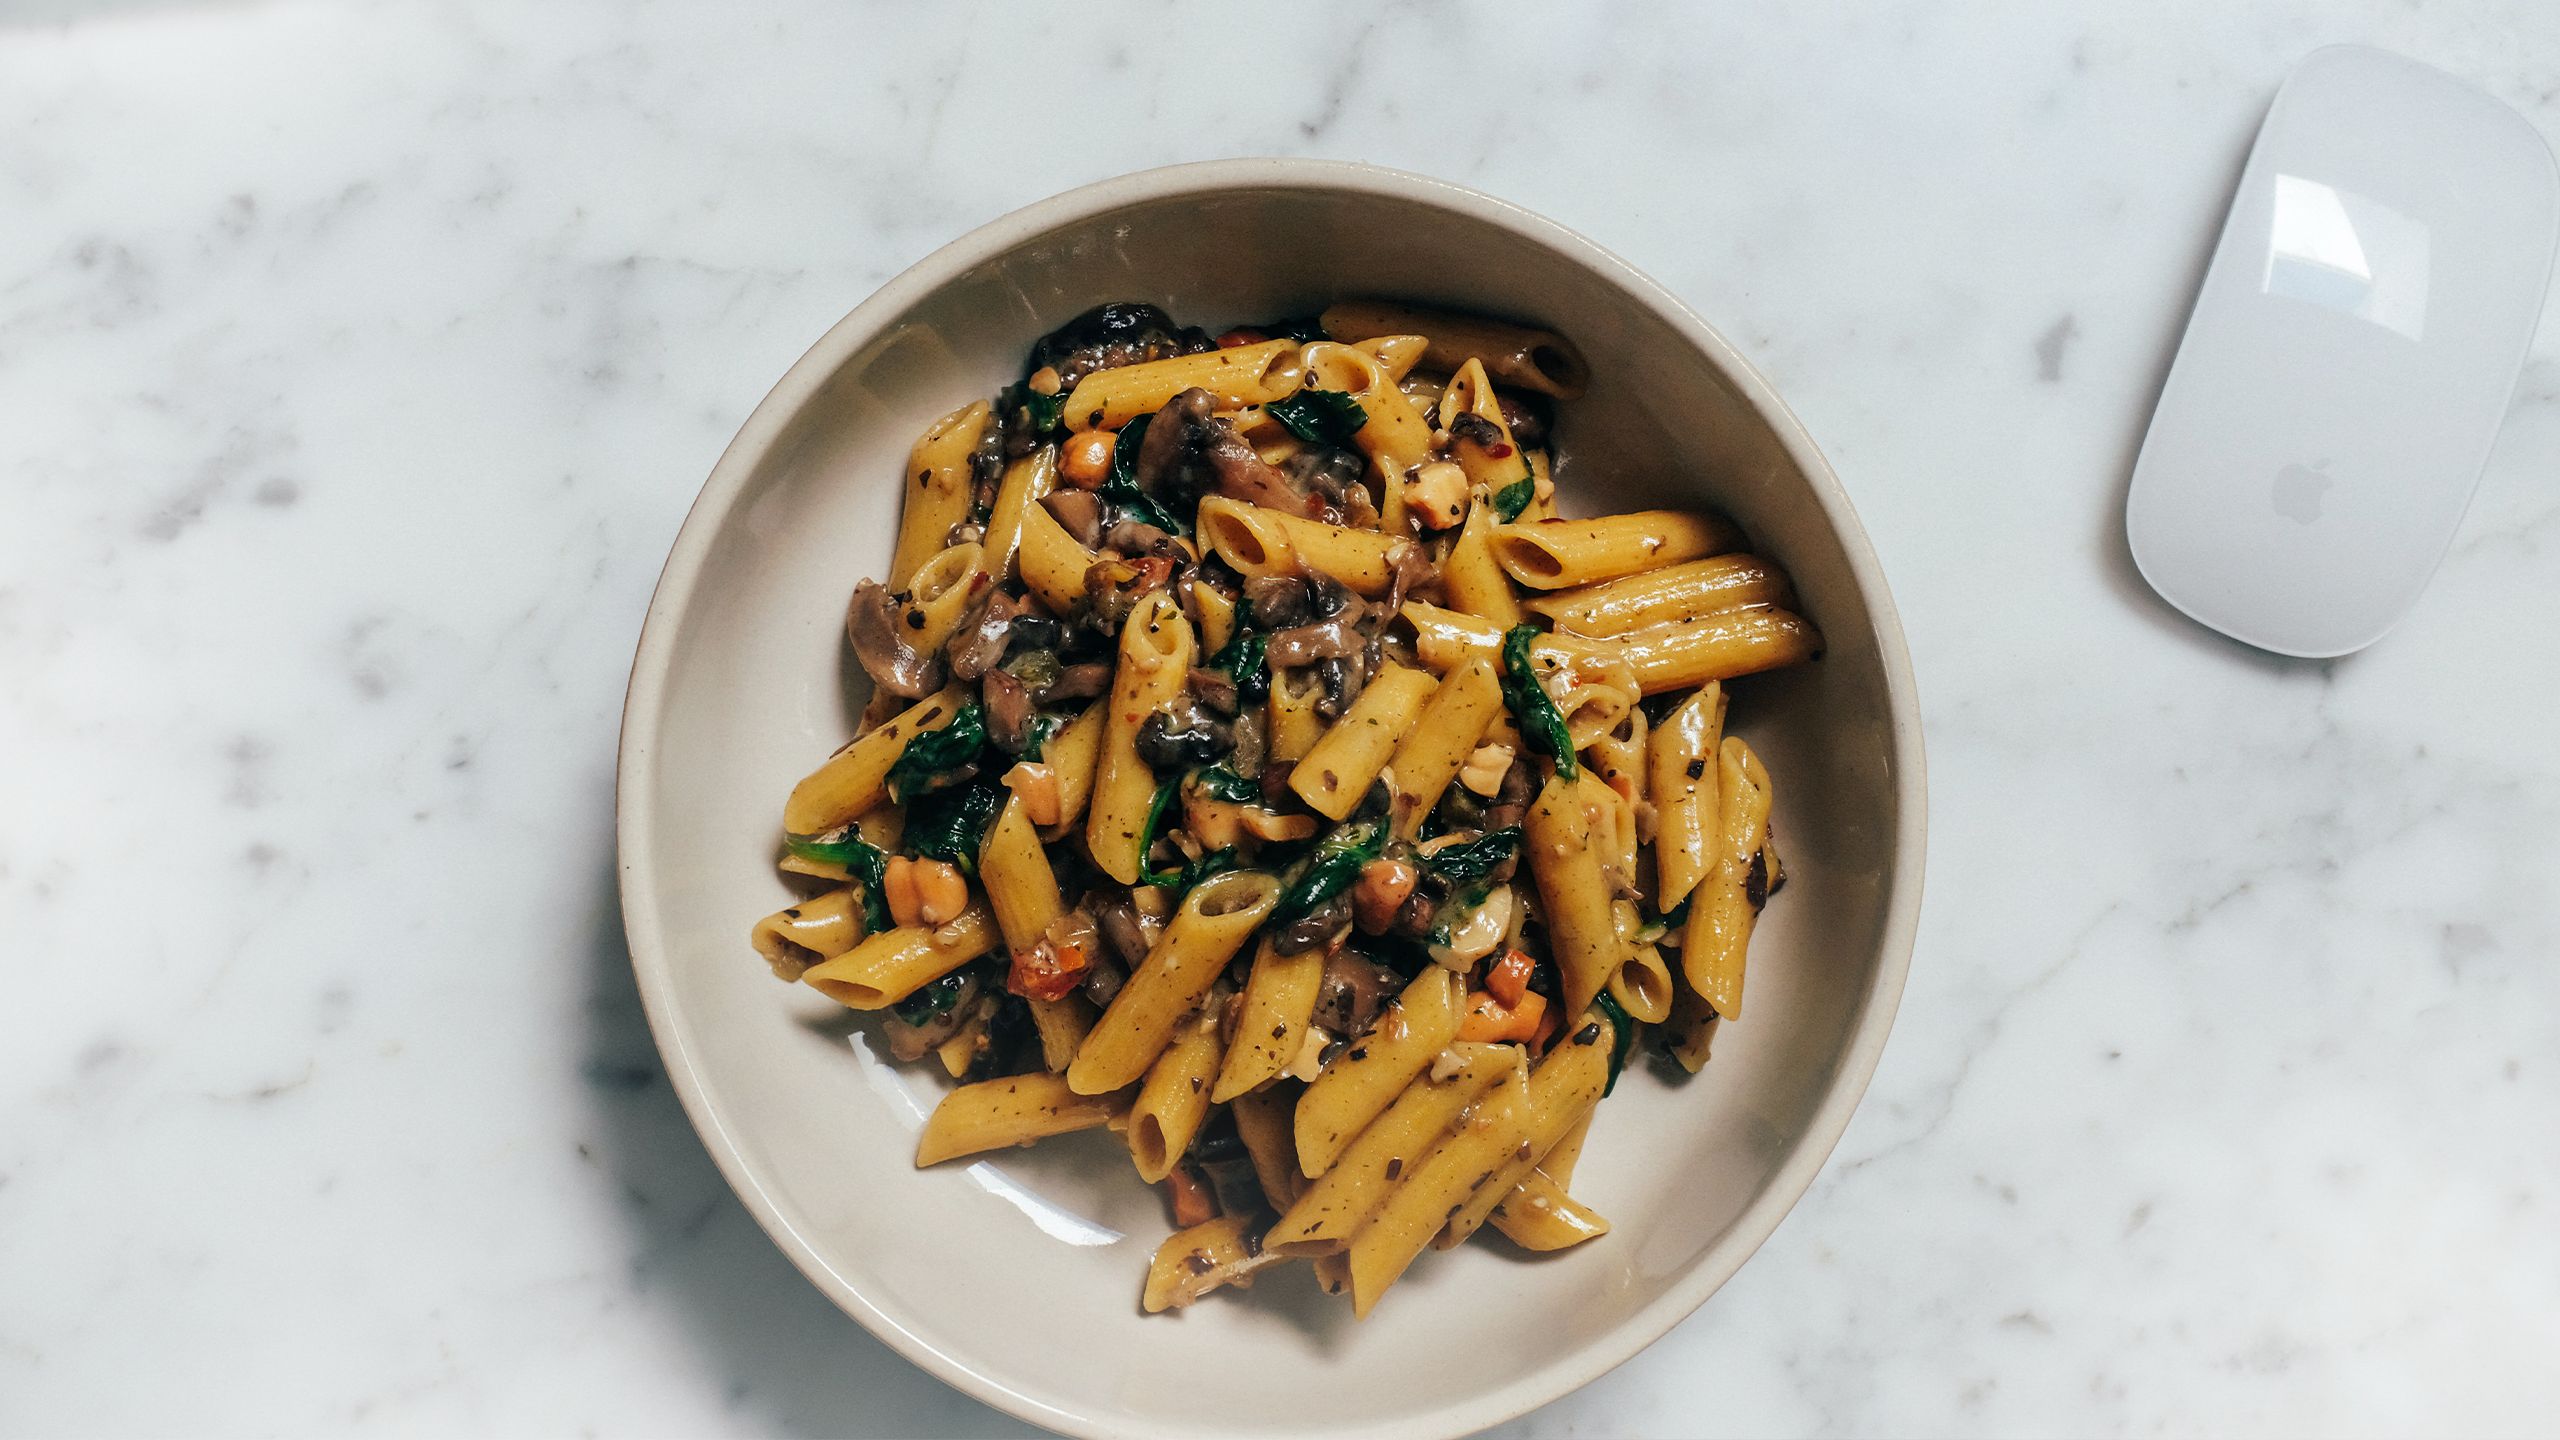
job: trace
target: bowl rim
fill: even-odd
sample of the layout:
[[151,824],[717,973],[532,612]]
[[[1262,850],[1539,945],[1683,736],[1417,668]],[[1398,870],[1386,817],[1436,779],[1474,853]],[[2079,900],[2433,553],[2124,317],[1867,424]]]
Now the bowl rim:
[[683,1109],[722,1175],[767,1235],[805,1277],[882,1342],[947,1385],[1020,1420],[1068,1434],[1131,1440],[1208,1433],[1196,1427],[1169,1428],[1035,1398],[925,1342],[827,1261],[748,1171],[673,1020],[667,949],[648,899],[657,878],[639,859],[658,824],[648,790],[680,612],[691,606],[717,526],[790,421],[844,362],[900,314],[958,276],[1043,235],[1131,205],[1223,193],[1278,190],[1353,193],[1428,205],[1501,228],[1598,274],[1653,311],[1710,362],[1769,426],[1800,471],[1839,541],[1878,645],[1897,780],[1894,862],[1876,976],[1827,1092],[1792,1152],[1723,1238],[1662,1294],[1595,1340],[1452,1405],[1326,1432],[1350,1440],[1409,1440],[1474,1432],[1512,1419],[1578,1390],[1634,1357],[1703,1305],[1775,1231],[1828,1161],[1870,1082],[1897,1012],[1916,938],[1925,862],[1926,781],[1918,696],[1905,637],[1879,560],[1834,471],[1770,382],[1711,325],[1660,283],[1588,237],[1504,199],[1436,178],[1348,160],[1258,157],[1193,162],[1138,171],[1085,184],[999,216],[934,250],[885,283],[828,329],[759,402],[710,473],[678,531],[647,609],[626,692],[615,771],[617,870],[626,937],[647,1023]]

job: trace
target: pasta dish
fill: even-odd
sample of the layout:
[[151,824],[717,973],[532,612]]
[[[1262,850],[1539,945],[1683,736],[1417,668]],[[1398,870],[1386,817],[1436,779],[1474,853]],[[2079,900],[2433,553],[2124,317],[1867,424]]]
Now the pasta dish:
[[1315,316],[1209,335],[1143,303],[1105,304],[1037,341],[1019,383],[935,421],[913,447],[889,572],[853,589],[845,634],[873,692],[852,737],[788,795],[780,866],[808,896],[753,925],[752,942],[777,975],[879,1019],[899,1061],[934,1059],[953,1081],[922,1129],[917,1166],[1107,1126],[1173,1217],[1141,1289],[1147,1311],[1175,1308],[1298,1259],[1363,1317],[1420,1255],[1490,1229],[1531,1252],[1579,1245],[1609,1228],[1570,1188],[1592,1117],[1643,1038],[1694,1073],[1720,1023],[1739,1020],[1754,919],[1784,877],[1769,827],[1773,782],[1752,747],[1726,731],[1726,680],[1816,658],[1821,642],[1780,572],[1719,515],[1665,510],[1573,519],[1558,514],[1557,409],[1588,384],[1580,352],[1555,332],[1377,301],[1344,301]]

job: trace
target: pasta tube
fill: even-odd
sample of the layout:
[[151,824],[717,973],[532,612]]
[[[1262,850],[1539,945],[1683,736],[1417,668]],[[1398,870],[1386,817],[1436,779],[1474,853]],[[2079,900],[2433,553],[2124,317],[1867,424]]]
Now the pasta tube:
[[893,719],[844,746],[795,787],[784,808],[785,833],[808,838],[833,832],[886,800],[886,775],[914,735],[942,728],[956,717],[967,696],[955,685],[915,703]]
[[1727,1020],[1738,1019],[1742,996],[1746,951],[1762,896],[1752,894],[1751,876],[1767,832],[1772,800],[1771,780],[1759,759],[1740,738],[1727,735],[1719,748],[1720,820],[1715,872],[1698,883],[1684,937],[1681,965],[1691,988]]
[[1386,1009],[1366,1033],[1323,1069],[1300,1098],[1293,1123],[1301,1171],[1310,1178],[1323,1175],[1359,1133],[1392,1104],[1453,1040],[1464,1015],[1464,988],[1462,978],[1440,966],[1426,967]]
[[1453,1124],[1450,1133],[1417,1164],[1406,1167],[1401,1181],[1395,1181],[1374,1217],[1353,1236],[1347,1252],[1355,1317],[1366,1318],[1385,1289],[1394,1283],[1477,1189],[1490,1182],[1503,1163],[1528,1137],[1532,1111],[1527,1099],[1526,1050],[1504,1046],[1513,1053],[1493,1082]]
[[1249,1288],[1256,1271],[1287,1258],[1258,1245],[1253,1223],[1242,1217],[1222,1216],[1175,1232],[1161,1244],[1151,1260],[1142,1294],[1142,1305],[1147,1314],[1183,1308],[1210,1292],[1224,1287]]
[[1441,564],[1443,589],[1454,609],[1490,624],[1500,634],[1522,623],[1524,612],[1508,574],[1494,558],[1490,538],[1500,523],[1489,501],[1489,493],[1477,491],[1465,520]]
[[1136,968],[1086,1038],[1066,1074],[1077,1093],[1095,1094],[1120,1089],[1143,1076],[1172,1038],[1182,1018],[1193,1011],[1230,960],[1276,903],[1281,888],[1275,876],[1246,870],[1219,875],[1193,888],[1142,963]]
[[1645,944],[1636,947],[1607,983],[1606,990],[1634,1021],[1647,1024],[1660,1023],[1671,1014],[1674,1001],[1674,989],[1672,972],[1655,945]]
[[[989,828],[979,854],[979,875],[1006,946],[1016,954],[1042,945],[1052,924],[1064,913],[1063,901],[1051,865],[1019,795],[1008,799]],[[1042,1042],[1044,1064],[1052,1071],[1065,1070],[1092,1024],[1092,1006],[1079,995],[1069,994],[1055,1000],[1033,995],[1024,997]]]
[[1352,705],[1290,772],[1289,787],[1312,809],[1338,823],[1352,813],[1396,751],[1399,742],[1411,733],[1426,698],[1434,692],[1434,682],[1428,674],[1388,662],[1359,694]]
[[1629,948],[1620,935],[1592,835],[1594,818],[1577,781],[1557,776],[1548,781],[1524,818],[1527,857],[1534,876],[1557,968],[1564,985],[1564,1015],[1580,1014],[1624,960]]
[[801,978],[811,987],[853,1010],[881,1010],[905,999],[916,990],[996,948],[1002,939],[985,904],[974,900],[958,917],[939,927],[912,925],[896,927],[867,938],[848,952],[809,969]]
[[1341,301],[1323,312],[1319,320],[1326,333],[1336,339],[1359,341],[1386,334],[1421,334],[1427,341],[1422,363],[1435,370],[1454,371],[1470,358],[1480,359],[1487,370],[1501,382],[1565,399],[1581,396],[1589,380],[1588,367],[1576,346],[1555,332],[1487,318],[1374,300]]
[[1682,988],[1675,997],[1671,1014],[1665,1024],[1665,1045],[1671,1055],[1691,1074],[1697,1073],[1709,1059],[1711,1043],[1718,1025],[1718,1018],[1712,1006],[1693,991]]
[[1616,637],[1651,626],[1678,622],[1726,611],[1781,604],[1788,598],[1784,577],[1773,565],[1758,556],[1738,553],[1703,558],[1590,586],[1539,594],[1526,602],[1526,608],[1549,618],[1558,629],[1593,637]]
[[1650,735],[1648,746],[1648,788],[1656,813],[1656,909],[1666,914],[1687,897],[1711,863],[1710,836],[1721,827],[1717,767],[1727,699],[1720,683],[1710,681],[1681,703]]
[[1141,414],[1153,414],[1181,392],[1197,387],[1208,391],[1219,409],[1235,409],[1285,398],[1300,386],[1299,342],[1284,339],[1099,370],[1083,378],[1069,395],[1063,414],[1069,430],[1118,429]]
[[1034,503],[1020,513],[1016,564],[1020,578],[1033,595],[1057,615],[1072,615],[1085,599],[1085,576],[1101,557],[1075,540],[1043,506]]
[[1151,1184],[1163,1180],[1188,1149],[1207,1115],[1210,1104],[1209,1086],[1220,1065],[1223,1048],[1215,1015],[1205,1012],[1186,1022],[1151,1066],[1129,1116],[1128,1142],[1140,1177]]
[[1823,645],[1818,630],[1803,617],[1774,608],[1724,612],[1631,632],[1617,640],[1643,694],[1650,695],[1788,666],[1817,658]]
[[849,884],[764,917],[751,929],[751,944],[781,979],[797,982],[810,967],[851,950],[863,937],[863,914],[858,887]]
[[1393,830],[1400,838],[1413,839],[1504,706],[1495,664],[1484,656],[1475,656],[1448,672],[1399,743],[1388,768],[1393,796]]
[[987,522],[982,563],[987,573],[1001,580],[1016,574],[1016,556],[1032,510],[1041,509],[1038,502],[1054,488],[1059,458],[1056,446],[1044,446],[1012,462],[1003,473]]
[[919,1138],[915,1163],[919,1169],[954,1158],[1010,1146],[1027,1145],[1040,1138],[1103,1126],[1126,1112],[1126,1095],[1087,1096],[1071,1091],[1061,1077],[1043,1072],[984,1081],[953,1090],[935,1107]]
[[1265,1247],[1300,1256],[1339,1252],[1385,1203],[1391,1190],[1409,1167],[1418,1167],[1475,1101],[1520,1060],[1518,1047],[1459,1041],[1448,1048],[1459,1063],[1438,1080],[1427,1074],[1416,1077],[1377,1120],[1364,1129],[1334,1165],[1312,1183],[1264,1237]]
[[1044,829],[1045,838],[1055,840],[1072,831],[1086,813],[1094,786],[1109,707],[1107,701],[1094,703],[1047,740],[1037,763],[1049,768],[1059,796],[1059,822]]
[[1379,531],[1351,529],[1248,504],[1215,495],[1200,502],[1197,525],[1203,542],[1240,574],[1250,578],[1294,575],[1301,566],[1321,572],[1364,597],[1380,597],[1391,587],[1397,545],[1411,543]]
[[1495,560],[1521,584],[1540,592],[1589,585],[1739,548],[1741,534],[1722,518],[1677,511],[1657,510],[1578,520],[1557,519],[1500,526],[1490,540]]
[[1495,1209],[1491,1218],[1494,1227],[1520,1247],[1537,1253],[1567,1248],[1607,1233],[1610,1227],[1605,1219],[1566,1193],[1565,1188],[1541,1171],[1533,1171]]
[[1305,1182],[1299,1171],[1291,1129],[1291,1114],[1295,1097],[1279,1090],[1268,1089],[1238,1094],[1229,1108],[1266,1202],[1274,1212],[1284,1211],[1302,1191]]
[[1234,1038],[1226,1053],[1210,1099],[1219,1104],[1238,1098],[1277,1077],[1298,1054],[1306,1039],[1321,980],[1325,955],[1321,947],[1282,956],[1266,938],[1255,957],[1240,1002]]
[[910,476],[898,536],[885,584],[893,591],[906,589],[908,580],[929,560],[944,549],[949,531],[971,517],[973,485],[969,463],[981,440],[990,415],[990,404],[981,400],[943,417],[926,430],[912,448],[906,474]]
[[1185,687],[1194,652],[1190,624],[1170,596],[1159,590],[1138,601],[1124,624],[1101,744],[1099,768],[1087,824],[1087,846],[1098,868],[1123,884],[1136,884],[1143,867],[1143,834],[1157,786],[1153,771],[1136,750],[1137,733],[1149,714],[1176,699]]
[[1587,1015],[1582,1023],[1554,1044],[1532,1070],[1528,1092],[1530,1116],[1527,1138],[1487,1183],[1475,1189],[1434,1243],[1437,1248],[1452,1248],[1472,1235],[1511,1191],[1590,1114],[1605,1092],[1613,1035],[1609,1020]]

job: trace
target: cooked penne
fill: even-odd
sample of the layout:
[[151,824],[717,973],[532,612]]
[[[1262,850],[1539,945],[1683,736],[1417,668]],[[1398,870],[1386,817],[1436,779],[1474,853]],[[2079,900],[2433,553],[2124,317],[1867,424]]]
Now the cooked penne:
[[1494,320],[1356,300],[1305,317],[1206,332],[1139,301],[1098,306],[1040,339],[1011,385],[937,420],[912,447],[888,575],[856,584],[844,621],[848,655],[874,682],[846,743],[790,792],[778,868],[824,889],[753,921],[749,943],[773,970],[872,1018],[884,1053],[959,1081],[925,1123],[919,1166],[1106,1125],[1171,1203],[1175,1233],[1153,1252],[1140,1303],[1177,1310],[1293,1254],[1365,1318],[1426,1248],[1458,1245],[1492,1222],[1518,1250],[1565,1250],[1609,1229],[1569,1188],[1596,1109],[1648,1028],[1691,1070],[1738,1003],[1753,915],[1784,875],[1768,823],[1767,771],[1725,728],[1726,679],[1817,658],[1822,642],[1777,564],[1720,517],[1673,510],[1559,519],[1556,477],[1594,464],[1552,448],[1561,417],[1545,397],[1579,391],[1584,363],[1559,335]]
[[1216,1016],[1205,1012],[1186,1022],[1151,1066],[1129,1116],[1128,1142],[1140,1176],[1150,1184],[1163,1180],[1188,1149],[1206,1117],[1211,1103],[1209,1089],[1223,1055]]
[[1280,886],[1272,876],[1255,872],[1236,872],[1212,878],[1191,890],[1160,938],[1095,1023],[1067,1072],[1069,1083],[1081,1094],[1114,1091],[1140,1079],[1168,1044],[1182,1019],[1196,1008],[1219,974],[1277,902]]
[[1569,1028],[1533,1067],[1527,1091],[1530,1111],[1527,1137],[1489,1181],[1475,1189],[1434,1242],[1438,1248],[1450,1248],[1465,1241],[1484,1223],[1498,1203],[1513,1191],[1561,1141],[1586,1119],[1607,1089],[1613,1036],[1610,1021],[1587,1016],[1581,1024]]
[[1357,300],[1338,303],[1324,311],[1320,321],[1328,334],[1338,339],[1361,340],[1380,335],[1415,333],[1427,338],[1422,363],[1439,370],[1454,371],[1469,358],[1479,359],[1496,380],[1563,399],[1581,396],[1589,380],[1588,367],[1576,346],[1556,332],[1470,315],[1426,309],[1389,301]]
[[1321,738],[1291,773],[1290,788],[1316,813],[1338,822],[1348,817],[1395,754],[1400,741],[1409,736],[1435,686],[1428,673],[1389,663],[1361,692],[1348,711]]
[[1785,604],[1788,598],[1782,576],[1767,560],[1746,553],[1713,556],[1575,589],[1542,592],[1524,603],[1527,609],[1550,619],[1559,631],[1610,639],[1652,626],[1675,623],[1729,611]]
[[1685,900],[1711,863],[1710,838],[1720,827],[1717,768],[1726,704],[1723,686],[1711,680],[1681,703],[1650,735],[1648,746],[1648,783],[1656,815],[1656,905],[1666,913]]
[[1267,403],[1287,396],[1299,388],[1301,373],[1298,341],[1277,340],[1095,371],[1077,384],[1065,403],[1064,418],[1069,430],[1118,429],[1141,414],[1152,415],[1180,393],[1195,388],[1207,391],[1219,408],[1230,409]]
[[1135,747],[1138,733],[1148,716],[1183,693],[1194,652],[1189,622],[1168,595],[1156,591],[1134,606],[1121,632],[1117,672],[1107,704],[1098,771],[1086,829],[1087,845],[1096,865],[1122,884],[1135,883],[1143,866],[1144,833],[1157,789],[1157,778]]
[[867,938],[851,950],[811,968],[801,977],[806,984],[851,1009],[879,1011],[907,998],[918,989],[998,947],[1002,939],[985,905],[973,902],[958,918],[939,926],[900,925]]
[[1373,1123],[1364,1128],[1334,1164],[1315,1180],[1264,1237],[1264,1246],[1297,1256],[1330,1253],[1345,1249],[1354,1234],[1378,1212],[1407,1168],[1419,1166],[1473,1103],[1519,1063],[1518,1047],[1459,1041],[1448,1048],[1456,1063],[1437,1078],[1428,1072],[1416,1076]]
[[1021,512],[1015,561],[1020,579],[1029,592],[1057,614],[1070,614],[1086,601],[1085,577],[1101,557],[1074,539],[1043,506],[1033,504]]
[[1476,490],[1467,516],[1441,565],[1443,589],[1454,609],[1489,624],[1498,634],[1522,623],[1525,614],[1510,577],[1493,556],[1490,539],[1500,523],[1491,505],[1491,492]]
[[1491,1223],[1508,1239],[1532,1252],[1547,1252],[1566,1248],[1608,1233],[1608,1221],[1573,1198],[1543,1171],[1534,1171],[1492,1212]]
[[1299,1099],[1293,1125],[1302,1173],[1312,1178],[1324,1174],[1360,1132],[1392,1104],[1455,1038],[1463,1013],[1464,985],[1457,975],[1435,965],[1419,974],[1368,1030],[1322,1071]]
[[1502,710],[1503,702],[1495,664],[1479,655],[1452,669],[1436,688],[1410,728],[1403,733],[1388,767],[1395,834],[1408,839],[1414,837]]
[[912,448],[906,472],[910,479],[895,550],[885,582],[891,590],[903,589],[923,565],[946,547],[950,531],[970,518],[973,496],[971,459],[979,446],[991,412],[988,402],[979,401],[948,414],[928,428]]
[[1148,1314],[1183,1308],[1209,1293],[1223,1287],[1249,1288],[1256,1271],[1287,1258],[1260,1247],[1253,1223],[1239,1216],[1222,1216],[1175,1232],[1160,1245],[1150,1263],[1142,1295],[1142,1307]]
[[1721,518],[1677,511],[1658,510],[1581,520],[1556,519],[1499,526],[1489,541],[1495,558],[1514,579],[1533,590],[1548,591],[1590,585],[1738,548],[1741,536]]
[[914,736],[945,727],[957,716],[966,698],[956,685],[915,703],[887,723],[845,746],[795,787],[785,806],[784,829],[788,835],[814,837],[837,830],[887,799],[886,775]]
[[1383,1292],[1398,1279],[1477,1189],[1492,1181],[1505,1159],[1527,1141],[1533,1112],[1528,1102],[1526,1050],[1508,1045],[1508,1063],[1497,1062],[1497,1077],[1452,1124],[1449,1131],[1418,1163],[1406,1166],[1373,1217],[1352,1236],[1347,1252],[1356,1318],[1366,1318]]
[[1325,574],[1360,595],[1373,597],[1385,594],[1392,585],[1398,545],[1410,543],[1378,531],[1355,530],[1213,496],[1200,504],[1199,523],[1203,544],[1246,578],[1295,576],[1302,567]]
[[1221,1104],[1262,1086],[1281,1074],[1296,1058],[1305,1043],[1324,968],[1325,951],[1320,947],[1282,956],[1266,939],[1253,961],[1239,1005],[1234,1038],[1226,1053],[1210,1099]]
[[1069,1089],[1062,1077],[1041,1072],[1000,1078],[961,1087],[946,1095],[928,1118],[918,1142],[915,1164],[920,1168],[967,1155],[1030,1143],[1050,1136],[1101,1127],[1125,1113],[1129,1098],[1124,1095],[1081,1095]]
[[757,922],[751,933],[751,944],[782,980],[798,981],[810,967],[851,950],[864,935],[860,887],[849,884],[776,912]]
[[1524,821],[1527,865],[1532,868],[1563,988],[1563,1012],[1580,1014],[1623,961],[1628,950],[1617,928],[1592,831],[1595,819],[1577,782],[1558,777],[1549,781],[1530,808]]
[[1771,780],[1759,759],[1740,738],[1727,735],[1719,748],[1720,823],[1716,836],[1715,873],[1700,881],[1693,895],[1682,947],[1682,967],[1690,986],[1726,1020],[1739,1019],[1747,947],[1765,891],[1766,874],[1755,874],[1772,804]]

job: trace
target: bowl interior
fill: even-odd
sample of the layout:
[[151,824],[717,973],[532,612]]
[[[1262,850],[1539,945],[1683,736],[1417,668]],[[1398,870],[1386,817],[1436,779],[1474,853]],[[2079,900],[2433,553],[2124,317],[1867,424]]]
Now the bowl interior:
[[[623,857],[636,956],[659,1036],[709,1144],[759,1216],[818,1282],[910,1356],[1019,1414],[1062,1429],[1115,1435],[1437,1433],[1483,1424],[1567,1390],[1650,1341],[1742,1261],[1826,1154],[1882,1039],[1909,936],[1895,931],[1903,826],[1890,605],[1861,587],[1853,537],[1736,378],[1610,264],[1567,252],[1539,223],[1457,206],[1428,190],[1271,187],[1137,196],[1082,218],[1031,212],[942,284],[930,261],[829,337],[761,410],[691,519],[651,615],[626,734]],[[1143,1264],[1168,1222],[1114,1137],[1093,1134],[922,1174],[910,1166],[916,1128],[943,1086],[937,1074],[886,1065],[869,1026],[803,988],[778,985],[744,943],[749,923],[792,898],[772,868],[780,804],[792,784],[842,742],[864,695],[838,623],[850,586],[888,561],[907,447],[928,421],[1012,379],[1031,339],[1093,303],[1141,297],[1206,326],[1311,311],[1347,293],[1394,295],[1524,317],[1570,333],[1591,359],[1592,393],[1561,409],[1561,482],[1570,512],[1707,504],[1731,513],[1791,574],[1829,646],[1820,664],[1733,685],[1732,726],[1762,752],[1777,783],[1776,828],[1789,877],[1755,941],[1745,1020],[1725,1028],[1703,1075],[1637,1062],[1597,1123],[1573,1189],[1616,1225],[1599,1243],[1534,1259],[1493,1240],[1423,1258],[1364,1324],[1295,1266],[1173,1317],[1138,1314]]]

